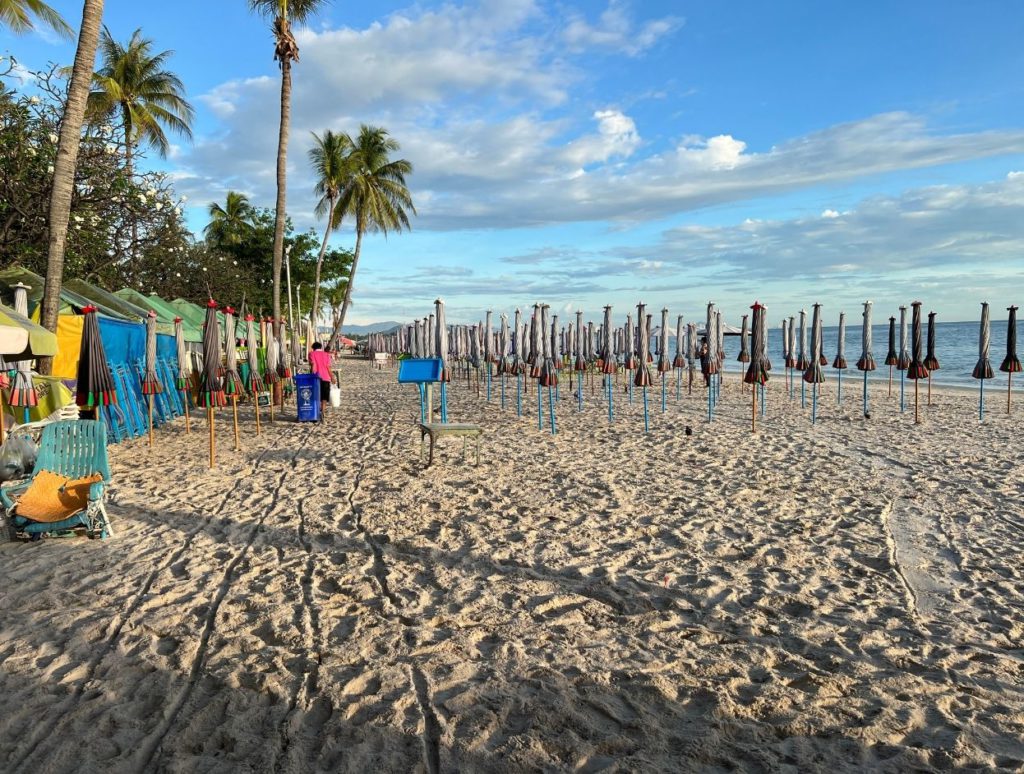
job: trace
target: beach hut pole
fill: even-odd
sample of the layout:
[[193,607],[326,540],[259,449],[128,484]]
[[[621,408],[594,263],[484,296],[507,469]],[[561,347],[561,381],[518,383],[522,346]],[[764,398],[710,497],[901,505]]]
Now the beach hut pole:
[[989,359],[990,334],[989,317],[989,306],[987,302],[982,302],[981,319],[979,333],[979,358],[972,372],[972,376],[979,381],[979,422],[983,422],[984,414],[984,380],[994,377]]
[[1012,378],[1013,374],[1021,372],[1022,365],[1017,355],[1016,338],[1016,318],[1017,306],[1012,305],[1006,309],[1009,311],[1006,344],[1006,355],[1000,367],[1001,371],[1007,373],[1007,414],[1011,414]]
[[862,351],[861,356],[855,366],[863,372],[863,415],[866,419],[869,415],[868,394],[868,373],[876,369],[876,366],[872,351],[872,329],[871,314],[872,301],[863,302],[864,309],[862,315]]

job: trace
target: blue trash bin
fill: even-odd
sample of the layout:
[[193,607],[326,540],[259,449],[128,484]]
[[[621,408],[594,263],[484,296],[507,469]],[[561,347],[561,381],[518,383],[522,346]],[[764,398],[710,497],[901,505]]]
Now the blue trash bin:
[[301,422],[316,422],[320,420],[321,403],[320,398],[320,377],[315,374],[296,374],[294,378],[296,391],[297,420]]

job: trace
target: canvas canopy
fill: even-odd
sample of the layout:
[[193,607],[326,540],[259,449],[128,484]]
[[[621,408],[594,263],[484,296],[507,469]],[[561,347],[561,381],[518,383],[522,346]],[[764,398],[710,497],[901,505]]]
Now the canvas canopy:
[[182,331],[186,342],[198,343],[202,341],[202,332],[201,327],[194,324],[183,315],[171,303],[152,293],[147,296],[131,288],[126,287],[116,291],[115,295],[130,303],[157,314],[158,323],[163,323],[172,326],[176,317],[182,317]]
[[[38,323],[39,316],[39,305],[43,296],[44,278],[20,266],[14,266],[0,271],[0,302],[13,301],[13,287],[20,282],[28,286],[28,301],[31,318]],[[100,314],[115,319],[131,319],[122,312],[98,300],[95,301],[74,291],[65,283],[61,290],[60,299],[59,314],[79,314],[82,308],[91,305],[96,306]]]
[[0,354],[8,362],[55,355],[58,350],[58,341],[54,334],[38,325],[9,307],[0,304]]

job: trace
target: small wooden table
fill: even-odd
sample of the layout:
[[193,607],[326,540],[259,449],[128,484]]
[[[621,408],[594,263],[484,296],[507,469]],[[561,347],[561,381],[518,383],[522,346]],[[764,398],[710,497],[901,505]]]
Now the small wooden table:
[[465,458],[467,439],[474,436],[476,440],[476,465],[480,464],[480,441],[483,431],[480,426],[472,424],[438,423],[421,423],[417,425],[421,432],[420,457],[421,462],[423,458],[423,442],[426,437],[430,437],[429,456],[425,468],[432,464],[436,439],[445,436],[463,436],[463,458]]

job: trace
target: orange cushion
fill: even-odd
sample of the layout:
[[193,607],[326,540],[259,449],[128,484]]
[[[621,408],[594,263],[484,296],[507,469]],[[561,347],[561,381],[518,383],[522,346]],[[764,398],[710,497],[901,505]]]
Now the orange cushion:
[[16,510],[17,515],[36,521],[49,523],[63,520],[87,508],[90,485],[103,479],[99,473],[82,478],[71,480],[50,471],[42,470],[36,473],[31,484],[18,500]]

